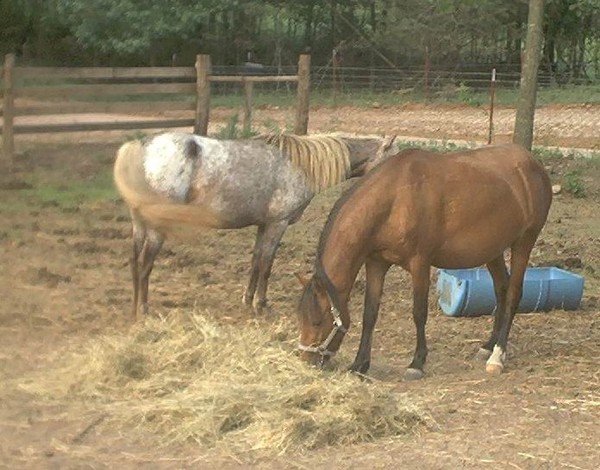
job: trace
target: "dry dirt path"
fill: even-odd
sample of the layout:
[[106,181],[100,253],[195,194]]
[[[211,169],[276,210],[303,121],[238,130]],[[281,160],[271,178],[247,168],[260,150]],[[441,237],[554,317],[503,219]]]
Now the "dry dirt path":
[[[315,106],[311,108],[309,122],[309,133],[346,132],[364,134],[396,134],[406,139],[419,138],[442,140],[457,140],[484,144],[488,141],[488,108],[482,107],[478,108],[461,105],[433,105],[407,104],[402,106],[353,107],[349,106],[330,108]],[[535,145],[554,146],[600,150],[600,105],[552,105],[537,108],[535,122]],[[73,134],[69,133],[45,134],[16,136],[18,141],[88,141],[121,141],[124,135],[134,135],[135,131],[97,131]],[[25,116],[17,118],[17,124],[45,124],[52,123],[125,121],[133,116],[106,114],[82,114],[76,115]],[[292,129],[293,109],[267,106],[254,110],[254,124],[259,130],[277,127],[281,130]],[[495,110],[494,127],[494,142],[505,142],[511,139],[514,124],[515,108],[502,107]],[[214,133],[223,127],[234,114],[242,115],[242,109],[214,108],[211,112],[209,132]],[[152,116],[135,116],[135,118],[152,120]],[[176,117],[175,113],[165,113],[162,117]]]

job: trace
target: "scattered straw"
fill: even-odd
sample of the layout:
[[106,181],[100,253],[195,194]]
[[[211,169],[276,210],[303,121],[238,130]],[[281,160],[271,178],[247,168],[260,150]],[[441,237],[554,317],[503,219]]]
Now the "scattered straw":
[[283,452],[289,449],[316,448],[326,445],[349,444],[406,434],[424,421],[423,416],[407,398],[384,383],[368,383],[342,372],[324,372],[305,365],[292,353],[291,341],[286,343],[284,332],[258,325],[231,326],[217,325],[201,315],[172,315],[169,320],[149,319],[127,335],[106,337],[90,345],[88,350],[70,359],[65,370],[48,371],[22,387],[45,398],[80,399],[96,404],[106,414],[111,426],[143,426],[156,433],[162,443],[196,442],[204,446],[225,445],[239,450],[262,449]]

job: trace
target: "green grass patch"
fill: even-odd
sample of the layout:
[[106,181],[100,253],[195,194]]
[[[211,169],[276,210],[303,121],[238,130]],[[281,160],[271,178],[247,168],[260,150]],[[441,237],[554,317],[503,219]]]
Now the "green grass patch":
[[543,163],[549,163],[564,158],[564,154],[558,149],[554,148],[538,147],[534,147],[532,151],[533,155],[540,161]]
[[233,114],[228,121],[213,137],[219,139],[236,139],[240,138],[245,139],[250,138],[258,134],[250,128],[245,128],[240,126],[238,114]]
[[[463,104],[475,107],[488,106],[490,101],[490,89],[469,87],[462,82],[455,83],[449,80],[440,87],[434,88],[426,95],[421,87],[412,87],[399,89],[371,90],[367,87],[345,86],[335,94],[329,83],[319,81],[316,75],[312,79],[311,104],[317,106],[346,106],[371,107],[378,104],[388,106],[401,105],[406,103]],[[560,104],[600,104],[600,83],[584,85],[547,86],[539,88],[537,94],[537,105]],[[271,83],[257,83],[254,88],[253,103],[255,107],[268,106],[292,107],[296,104],[296,84],[281,85],[277,88]],[[195,100],[195,95],[188,93],[146,93],[140,94],[97,96],[92,94],[88,96],[79,95],[73,98],[75,101],[92,102],[149,102],[156,101],[191,102]],[[221,83],[212,85],[211,106],[234,108],[244,106],[244,89],[239,84]],[[519,90],[518,81],[513,88],[497,88],[495,99],[497,106],[516,106],[519,98]],[[50,86],[76,84],[88,82],[79,80],[35,78],[19,82],[18,86]]]
[[575,197],[582,198],[586,196],[586,190],[585,185],[581,176],[581,169],[577,169],[566,172],[563,178],[563,186],[565,191],[571,194]]
[[600,84],[592,85],[572,85],[561,87],[553,87],[543,88],[538,91],[537,98],[537,102],[542,105],[555,104],[600,104]]
[[600,153],[596,152],[589,152],[583,153],[578,151],[565,149],[563,150],[557,148],[541,147],[534,147],[532,152],[535,157],[543,163],[549,163],[567,158],[581,160],[582,164],[591,168],[600,165]]
[[[291,88],[289,92],[286,90],[281,90],[265,91],[255,90],[252,97],[252,102],[254,109],[269,106],[279,106],[285,108],[295,106],[297,97],[295,88]],[[211,107],[239,108],[244,106],[244,95],[243,90],[233,90],[228,91],[212,92],[210,100]],[[315,97],[311,94],[311,99]]]
[[399,150],[403,149],[412,148],[419,148],[434,152],[448,152],[455,151],[466,150],[471,147],[464,145],[459,145],[455,143],[446,141],[436,141],[433,140],[429,141],[396,141],[395,145],[396,145]]
[[[456,86],[438,90],[432,89],[428,97],[419,89],[413,89],[382,91],[372,91],[360,89],[346,89],[334,95],[331,89],[312,89],[310,100],[312,106],[351,106],[362,107],[395,106],[411,103],[448,104],[463,104],[475,107],[489,106],[490,96],[489,90],[477,90],[460,83]],[[537,105],[562,104],[600,104],[600,84],[572,86],[539,88],[537,95]],[[295,105],[296,99],[296,91],[294,86],[289,89],[271,90],[255,90],[253,97],[254,107],[269,106],[291,107]],[[243,90],[234,88],[213,93],[211,97],[211,106],[234,108],[243,106],[244,95]],[[495,103],[499,106],[516,106],[519,98],[519,88],[510,89],[500,88],[496,90]]]
[[144,94],[104,95],[78,95],[71,98],[75,101],[86,102],[114,102],[118,103],[125,102],[194,102],[196,98],[195,95],[190,94],[168,93],[142,93]]
[[8,190],[0,191],[4,194],[0,200],[0,211],[13,213],[36,208],[49,208],[54,207],[62,209],[75,208],[83,204],[96,202],[109,201],[117,197],[117,193],[112,180],[112,172],[107,170],[97,174],[95,177],[84,180],[78,180],[70,181],[63,177],[63,181],[59,182],[46,178],[42,179],[39,175],[35,174],[26,179],[31,187],[18,190]]

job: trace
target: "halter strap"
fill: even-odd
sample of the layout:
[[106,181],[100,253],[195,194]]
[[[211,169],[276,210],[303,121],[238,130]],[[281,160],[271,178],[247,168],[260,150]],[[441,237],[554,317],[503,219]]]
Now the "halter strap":
[[324,357],[331,357],[335,356],[336,352],[327,349],[330,344],[338,332],[346,334],[348,330],[343,324],[340,313],[333,305],[330,298],[331,305],[330,312],[334,318],[333,327],[327,338],[318,346],[307,346],[300,343],[298,345],[298,350],[305,352],[317,353],[321,355],[323,363]]

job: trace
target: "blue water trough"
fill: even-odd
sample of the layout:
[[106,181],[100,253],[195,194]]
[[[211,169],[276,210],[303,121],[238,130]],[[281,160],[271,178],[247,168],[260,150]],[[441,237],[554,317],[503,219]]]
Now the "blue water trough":
[[[496,304],[492,278],[487,269],[483,268],[472,269],[439,270],[436,289],[438,297],[438,303],[444,313],[450,316],[480,316],[494,313]],[[517,310],[519,312],[549,311],[554,309],[575,310],[579,307],[583,292],[584,280],[582,276],[554,267],[545,267],[541,268],[528,268],[525,275],[522,298]]]

